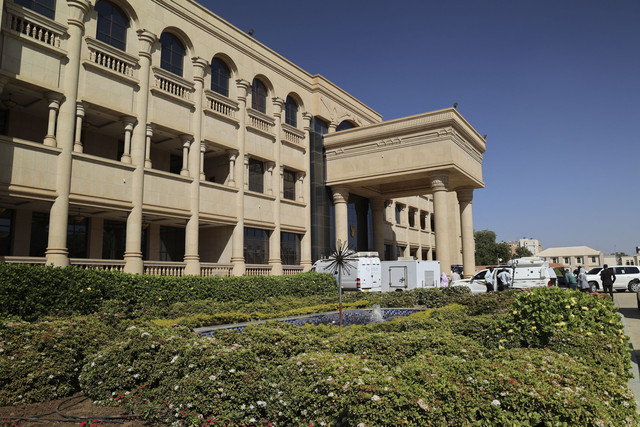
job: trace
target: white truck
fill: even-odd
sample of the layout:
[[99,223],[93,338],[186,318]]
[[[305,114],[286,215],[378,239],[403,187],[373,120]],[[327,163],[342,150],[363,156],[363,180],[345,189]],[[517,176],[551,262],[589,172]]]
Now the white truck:
[[[512,279],[511,288],[526,288],[547,286],[551,286],[551,279],[549,271],[549,263],[541,258],[535,257],[525,257],[509,261],[506,266],[498,266],[493,268],[493,290],[497,290],[497,275],[501,270],[506,269],[511,275]],[[487,288],[485,278],[488,269],[482,269],[471,278],[455,281],[451,286],[466,286],[470,288],[473,293],[479,293],[486,292]]]
[[[440,265],[438,261],[418,261],[411,258],[402,258],[396,261],[380,261],[377,252],[357,252],[349,262],[350,266],[342,270],[342,289],[348,291],[379,292],[408,290],[417,288],[438,287],[440,276]],[[323,259],[315,262],[311,270],[320,273],[332,273],[338,281],[338,274],[332,270],[332,261],[328,259]]]
[[[342,273],[342,289],[348,291],[381,292],[381,263],[377,252],[358,252],[349,260],[347,268],[343,268]],[[338,273],[332,270],[332,261],[329,259],[322,259],[314,263],[311,270],[320,273],[333,273],[338,282]]]
[[382,292],[407,290],[419,288],[435,288],[439,287],[440,281],[440,263],[437,261],[427,261],[415,260],[412,258],[401,258],[395,261],[381,261],[382,279]]

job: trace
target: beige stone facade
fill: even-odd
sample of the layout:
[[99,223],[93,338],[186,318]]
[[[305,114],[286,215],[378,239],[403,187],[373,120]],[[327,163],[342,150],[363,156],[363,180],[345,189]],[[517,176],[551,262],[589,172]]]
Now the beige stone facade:
[[[152,2],[147,0],[115,1],[62,0],[4,1],[2,5],[0,88],[2,92],[0,150],[0,255],[9,262],[44,262],[58,266],[74,264],[118,269],[133,273],[226,275],[259,274],[288,274],[307,269],[337,240],[354,242],[358,250],[377,250],[386,257],[407,256],[441,260],[443,272],[453,264],[464,264],[465,273],[473,273],[472,189],[483,187],[481,168],[486,142],[454,108],[383,122],[379,114],[319,75],[311,75],[191,0]],[[360,204],[355,219],[350,217],[355,199]]]
[[562,264],[572,271],[579,267],[584,267],[588,272],[591,268],[603,266],[604,262],[604,253],[600,251],[584,246],[575,246],[573,247],[566,247],[548,248],[538,253],[536,256],[540,257],[551,263],[558,264]]

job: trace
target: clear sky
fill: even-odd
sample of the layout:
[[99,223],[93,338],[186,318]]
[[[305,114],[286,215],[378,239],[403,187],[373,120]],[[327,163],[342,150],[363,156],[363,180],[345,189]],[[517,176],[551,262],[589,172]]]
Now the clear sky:
[[617,250],[631,254],[640,243],[640,0],[397,0],[393,2],[376,0],[311,1],[291,0],[221,2],[209,0],[199,2],[244,32],[252,28],[256,39],[312,74],[321,74],[381,114],[387,120],[453,106],[458,101],[458,111],[482,134],[487,134],[487,149],[483,162],[484,189],[474,192],[474,229],[495,231],[500,242],[528,237],[538,239],[544,248],[585,245],[609,253]]

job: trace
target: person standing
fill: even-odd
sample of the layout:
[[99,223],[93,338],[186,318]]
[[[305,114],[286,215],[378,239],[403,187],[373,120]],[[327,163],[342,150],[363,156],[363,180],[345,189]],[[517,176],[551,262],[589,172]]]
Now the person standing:
[[566,282],[570,288],[572,290],[576,290],[577,286],[577,281],[575,276],[571,272],[569,269],[565,269],[564,277],[565,277]]
[[581,291],[586,293],[589,292],[589,284],[586,277],[586,273],[584,269],[585,268],[580,267],[578,271],[579,271],[577,280],[579,284],[580,288]]
[[493,267],[489,267],[484,277],[486,287],[488,292],[494,291],[493,278]]
[[449,280],[445,272],[442,272],[441,278],[441,282],[440,287],[448,287],[449,285]]
[[608,267],[608,265],[604,264],[603,268],[600,273],[600,276],[602,281],[603,289],[604,293],[609,293],[613,301],[613,285],[616,279],[615,273],[612,268]]
[[461,278],[458,272],[454,269],[453,269],[450,276],[451,278],[450,282],[452,285],[457,281],[461,280]]

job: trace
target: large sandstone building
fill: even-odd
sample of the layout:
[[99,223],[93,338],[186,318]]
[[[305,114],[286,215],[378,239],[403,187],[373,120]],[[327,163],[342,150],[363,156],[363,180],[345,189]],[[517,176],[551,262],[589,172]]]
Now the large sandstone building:
[[453,264],[463,264],[466,275],[475,272],[472,212],[473,189],[484,187],[481,170],[485,141],[453,107],[385,122],[379,114],[321,76],[308,73],[196,3],[188,0],[0,0],[1,20],[0,107],[0,256],[3,261],[92,266],[149,274],[289,274],[310,268],[314,260],[327,255],[338,240],[359,250],[378,251],[385,260],[403,256],[439,260],[444,272]]

